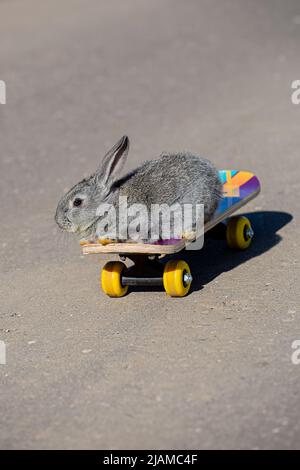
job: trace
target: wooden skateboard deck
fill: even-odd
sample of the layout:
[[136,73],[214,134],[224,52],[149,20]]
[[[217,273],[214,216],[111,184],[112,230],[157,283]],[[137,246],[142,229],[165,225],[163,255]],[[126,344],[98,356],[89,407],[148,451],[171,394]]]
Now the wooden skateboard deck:
[[[204,233],[208,231],[228,217],[258,195],[260,191],[260,184],[258,178],[252,173],[244,171],[232,170],[222,170],[218,172],[223,185],[223,196],[220,202],[219,206],[211,220],[204,225]],[[83,254],[115,253],[116,254],[162,254],[172,254],[183,250],[188,242],[183,239],[172,239],[170,240],[160,240],[153,244],[147,243],[128,242],[122,243],[109,243],[105,245],[98,243],[87,243],[82,245]]]

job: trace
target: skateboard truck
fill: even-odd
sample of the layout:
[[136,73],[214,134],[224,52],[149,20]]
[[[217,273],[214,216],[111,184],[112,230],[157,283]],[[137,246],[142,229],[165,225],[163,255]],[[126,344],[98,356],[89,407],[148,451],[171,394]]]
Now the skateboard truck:
[[[156,255],[149,256],[145,256],[129,255],[123,254],[119,257],[124,261],[128,258],[135,263],[125,271],[121,281],[123,286],[163,286],[163,265],[159,263]],[[144,274],[146,269],[148,274],[146,277]]]
[[[158,262],[157,257],[154,259],[149,258],[144,260],[141,256],[138,257],[128,256],[135,264],[126,270],[124,274],[121,279],[122,286],[157,286],[164,287],[164,265]],[[184,270],[182,273],[182,282],[185,287],[190,286],[192,281],[192,277],[191,273]],[[123,262],[126,258],[126,256],[122,254],[122,258]],[[147,271],[148,275],[146,276],[142,274]]]

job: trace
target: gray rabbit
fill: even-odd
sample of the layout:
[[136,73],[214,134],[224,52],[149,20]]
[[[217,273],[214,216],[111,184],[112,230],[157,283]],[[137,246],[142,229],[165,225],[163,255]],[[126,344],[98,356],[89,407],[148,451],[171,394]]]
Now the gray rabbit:
[[[98,170],[91,176],[78,183],[65,194],[60,201],[56,211],[55,220],[62,230],[79,233],[82,241],[100,241],[108,238],[114,240],[125,241],[128,237],[127,228],[120,219],[120,206],[120,200],[126,201],[129,207],[135,204],[144,205],[148,210],[153,205],[159,205],[163,204],[168,206],[190,204],[204,204],[204,224],[212,217],[217,207],[222,194],[222,185],[216,169],[213,164],[209,161],[189,153],[164,153],[156,160],[148,161],[131,172],[120,178],[119,174],[125,162],[129,148],[129,140],[127,136],[123,136],[105,156]],[[193,239],[194,231],[187,233],[175,234],[174,238],[181,236]],[[140,239],[151,239],[150,230],[146,234],[141,232]],[[167,238],[162,236],[160,227],[155,226],[157,238]],[[116,226],[122,226],[123,230],[116,231]],[[112,220],[118,212],[116,222]],[[99,207],[104,207],[104,211],[99,211]],[[193,231],[195,228],[195,221],[193,221]],[[110,211],[109,206],[115,210]],[[153,227],[150,221],[149,226]]]

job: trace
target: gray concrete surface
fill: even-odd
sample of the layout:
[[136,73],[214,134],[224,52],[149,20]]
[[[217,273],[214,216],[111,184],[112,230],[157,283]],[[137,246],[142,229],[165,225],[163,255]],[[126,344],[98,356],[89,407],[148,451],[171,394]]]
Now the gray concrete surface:
[[[56,0],[44,2],[37,0],[0,1],[0,78],[7,83],[7,105],[0,105],[1,245],[0,339],[7,344],[7,365],[0,365],[0,448],[123,448],[300,448],[300,366],[291,364],[292,342],[300,337],[299,312],[299,142],[300,106],[291,104],[291,81],[300,78],[300,3],[296,0],[187,0],[100,0]],[[124,298],[112,300],[99,291],[99,271],[108,257],[82,257],[76,237],[60,233],[52,221],[57,202],[64,190],[95,169],[105,150],[125,131],[131,138],[131,152],[127,169],[166,150],[189,149],[211,158],[219,167],[246,168],[259,174],[263,187],[261,196],[248,206],[257,235],[253,247],[246,253],[230,253],[222,241],[209,241],[203,251],[188,256],[195,276],[194,291],[185,299],[171,299],[159,290],[136,291]]]

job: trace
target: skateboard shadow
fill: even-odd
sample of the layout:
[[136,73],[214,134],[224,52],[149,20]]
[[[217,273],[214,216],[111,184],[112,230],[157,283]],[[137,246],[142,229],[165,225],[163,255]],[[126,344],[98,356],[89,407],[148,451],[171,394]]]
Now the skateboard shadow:
[[230,250],[227,246],[225,238],[225,225],[218,226],[218,229],[211,233],[206,235],[204,245],[202,249],[198,251],[189,251],[178,253],[175,257],[185,259],[190,266],[193,276],[192,291],[197,291],[202,289],[207,284],[223,273],[231,270],[250,259],[265,253],[280,242],[282,238],[277,232],[292,220],[293,216],[289,213],[276,211],[260,211],[252,213],[243,213],[251,222],[255,234],[252,245],[245,251],[236,251]]
[[[202,249],[195,251],[182,251],[174,255],[164,257],[162,263],[166,262],[170,259],[183,259],[189,264],[193,276],[193,280],[190,293],[204,289],[205,285],[212,281],[221,274],[231,270],[250,259],[261,255],[269,250],[280,242],[282,238],[277,232],[286,225],[292,221],[293,217],[290,213],[276,211],[260,211],[251,213],[240,213],[249,218],[255,235],[251,246],[246,251],[235,251],[228,248],[226,242],[226,229],[225,224],[220,224],[205,235],[204,245]],[[162,288],[153,286],[150,287],[144,286],[142,287],[131,287],[131,291],[139,292],[148,291],[162,291]]]

